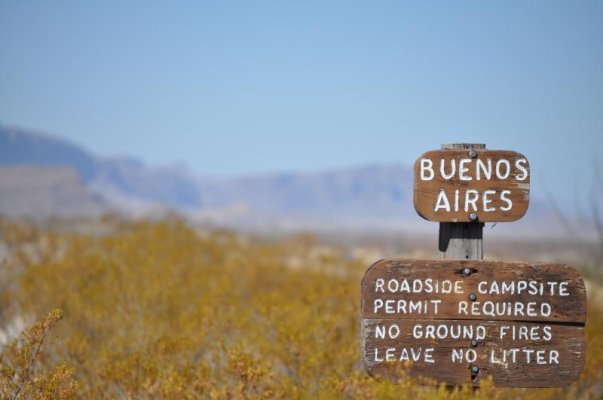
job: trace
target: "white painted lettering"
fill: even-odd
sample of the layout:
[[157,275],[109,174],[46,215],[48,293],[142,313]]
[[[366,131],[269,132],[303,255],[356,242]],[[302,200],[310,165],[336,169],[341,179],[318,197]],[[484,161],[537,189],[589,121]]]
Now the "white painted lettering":
[[482,197],[483,203],[483,211],[486,212],[493,212],[497,209],[488,205],[492,202],[492,199],[488,198],[488,196],[496,194],[496,190],[485,190],[483,193]]
[[461,159],[459,163],[459,179],[462,181],[471,181],[472,177],[469,175],[464,175],[470,170],[467,166],[468,163],[471,163],[472,159]]
[[510,211],[512,208],[513,204],[511,200],[507,196],[511,194],[510,190],[505,189],[501,191],[500,198],[503,201],[507,204],[506,206],[502,206],[501,205],[500,210],[505,211]]
[[445,160],[441,158],[440,163],[440,171],[441,175],[444,180],[451,180],[454,176],[456,172],[456,163],[455,159],[451,159],[450,161],[451,165],[451,172],[448,174],[446,174],[445,167]]
[[469,205],[471,205],[473,209],[473,211],[478,211],[478,208],[476,203],[479,198],[479,193],[477,190],[473,189],[468,189],[465,193],[465,204],[464,211],[467,212],[469,211]]
[[420,162],[420,172],[421,180],[426,181],[432,180],[434,178],[435,174],[433,168],[433,163],[431,159],[422,158]]
[[481,173],[482,171],[486,180],[490,180],[491,179],[492,171],[492,163],[491,159],[487,159],[487,167],[484,163],[482,159],[478,159],[477,162],[476,180],[480,180],[481,178]]
[[524,158],[521,159],[517,159],[515,162],[515,167],[521,171],[521,175],[516,175],[516,179],[522,181],[526,180],[529,174],[528,175],[528,170],[526,166],[528,161]]
[[[496,175],[499,180],[503,180],[509,177],[511,171],[510,162],[505,159],[501,159],[497,161],[496,166]],[[501,171],[503,168],[500,167],[504,166],[504,172]]]
[[444,190],[441,190],[438,194],[438,196],[436,200],[436,204],[433,212],[437,212],[439,209],[443,209],[447,212],[451,211],[450,210],[450,205],[448,199]]

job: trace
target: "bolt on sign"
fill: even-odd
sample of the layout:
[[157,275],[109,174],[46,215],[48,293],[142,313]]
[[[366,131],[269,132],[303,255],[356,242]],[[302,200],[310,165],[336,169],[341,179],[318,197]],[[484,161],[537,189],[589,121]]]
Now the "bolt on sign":
[[414,168],[414,206],[419,215],[428,220],[443,222],[465,222],[477,220],[481,222],[510,222],[520,219],[527,210],[529,201],[530,171],[527,158],[517,152],[479,149],[447,149],[426,152],[415,161]]
[[369,268],[362,281],[361,320],[362,362],[370,375],[395,378],[403,365],[407,365],[407,373],[416,377],[423,376],[453,385],[469,384],[478,385],[480,380],[492,375],[495,386],[526,387],[555,387],[567,385],[577,378],[584,364],[584,327],[586,315],[586,299],[584,281],[572,267],[555,264],[542,264],[471,260],[437,260],[391,259],[378,261]]

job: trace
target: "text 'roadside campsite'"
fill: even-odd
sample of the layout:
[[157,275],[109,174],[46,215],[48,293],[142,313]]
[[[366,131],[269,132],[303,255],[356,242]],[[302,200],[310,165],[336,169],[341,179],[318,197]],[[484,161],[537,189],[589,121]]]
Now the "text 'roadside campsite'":
[[424,377],[451,385],[477,384],[491,375],[495,385],[513,387],[555,387],[568,385],[578,377],[584,365],[584,327],[586,319],[586,293],[583,280],[574,268],[560,264],[482,261],[482,230],[484,222],[510,222],[521,218],[527,210],[529,202],[530,169],[527,158],[517,152],[486,150],[484,145],[459,144],[424,153],[415,163],[414,204],[418,214],[429,220],[440,222],[440,260],[402,259],[379,260],[368,269],[361,283],[361,343],[363,364],[370,375],[395,379],[403,371],[415,377]]

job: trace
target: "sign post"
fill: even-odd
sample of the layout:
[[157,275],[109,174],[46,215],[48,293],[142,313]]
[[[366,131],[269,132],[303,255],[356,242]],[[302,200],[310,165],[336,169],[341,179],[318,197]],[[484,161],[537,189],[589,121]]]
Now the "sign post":
[[410,376],[430,378],[449,385],[470,384],[478,386],[481,379],[491,376],[496,386],[523,387],[555,387],[567,385],[578,377],[584,365],[584,327],[586,319],[586,299],[584,281],[573,268],[558,264],[524,263],[482,260],[482,231],[484,222],[509,222],[522,218],[528,207],[530,174],[528,159],[516,152],[486,150],[485,145],[459,144],[443,146],[442,150],[426,152],[415,162],[414,205],[420,216],[440,223],[439,246],[441,260],[390,259],[378,261],[369,268],[361,282],[361,327],[362,361],[369,375],[396,379],[403,367]]
[[[438,245],[440,253],[441,259],[483,259],[483,222],[472,221],[470,222],[440,222],[439,231],[439,241]],[[470,156],[476,155],[478,150],[484,150],[486,146],[483,144],[453,144],[449,145],[442,145],[442,150],[466,150]]]

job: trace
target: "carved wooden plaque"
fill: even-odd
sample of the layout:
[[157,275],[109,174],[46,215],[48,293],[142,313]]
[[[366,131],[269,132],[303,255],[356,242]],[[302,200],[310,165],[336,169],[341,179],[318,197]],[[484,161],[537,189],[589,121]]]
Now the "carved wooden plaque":
[[584,281],[574,269],[565,265],[501,262],[474,260],[429,260],[392,259],[378,261],[368,269],[361,283],[361,331],[363,364],[370,375],[395,378],[404,367],[414,377],[426,377],[453,385],[470,383],[478,386],[480,379],[492,376],[496,386],[523,387],[555,387],[568,385],[579,376],[584,364],[584,327],[586,316],[586,299]]
[[528,160],[518,152],[479,149],[463,150],[455,149],[428,151],[418,158],[414,165],[414,206],[419,215],[428,220],[443,222],[468,222],[472,221],[489,222],[510,222],[520,219],[527,211],[529,202],[530,172]]

